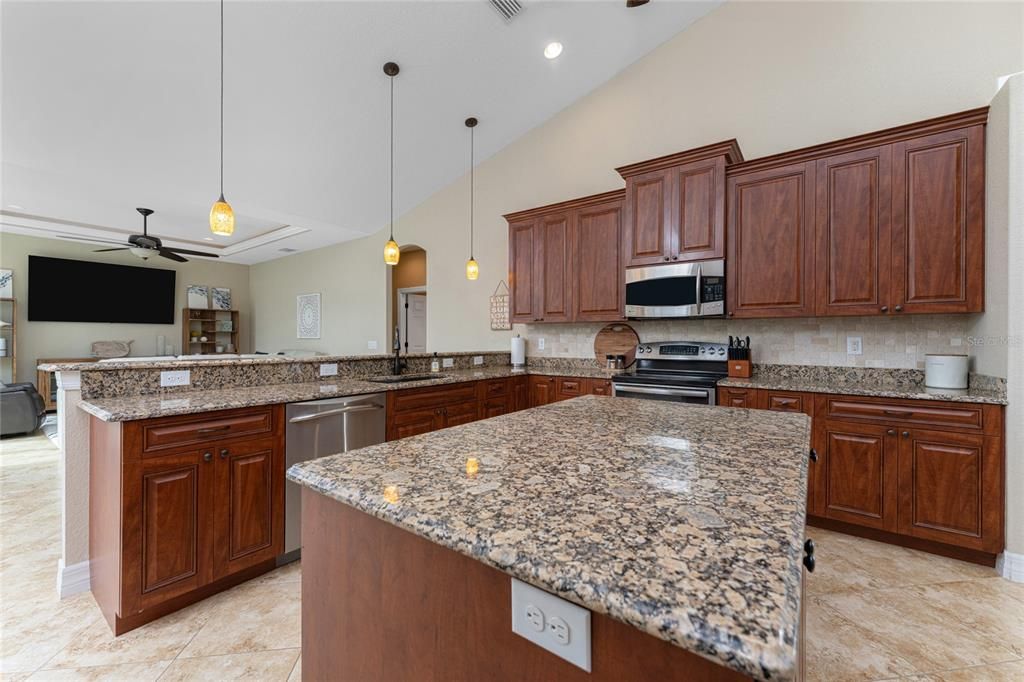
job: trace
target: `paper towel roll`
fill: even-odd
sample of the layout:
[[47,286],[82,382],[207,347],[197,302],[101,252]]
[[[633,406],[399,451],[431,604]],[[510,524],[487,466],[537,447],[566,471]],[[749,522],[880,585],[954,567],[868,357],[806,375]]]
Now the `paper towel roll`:
[[513,368],[520,368],[525,367],[525,340],[517,334],[511,340],[511,361]]

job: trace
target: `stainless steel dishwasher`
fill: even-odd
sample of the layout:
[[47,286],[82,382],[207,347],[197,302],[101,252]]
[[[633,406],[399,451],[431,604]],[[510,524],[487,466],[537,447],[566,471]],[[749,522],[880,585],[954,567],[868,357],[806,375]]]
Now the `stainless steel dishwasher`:
[[[293,464],[385,442],[385,395],[380,393],[362,395],[288,404],[286,410],[286,468],[290,468]],[[301,488],[298,484],[285,480],[285,552],[278,560],[279,565],[299,558],[301,546]]]

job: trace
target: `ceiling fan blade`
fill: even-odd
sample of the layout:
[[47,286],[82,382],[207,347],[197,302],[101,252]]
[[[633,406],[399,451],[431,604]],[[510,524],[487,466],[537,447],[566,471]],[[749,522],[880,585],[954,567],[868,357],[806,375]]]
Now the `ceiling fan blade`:
[[173,247],[164,247],[163,250],[170,251],[175,253],[189,255],[213,258],[219,258],[219,255],[211,253]]
[[187,259],[182,257],[170,250],[165,248],[161,248],[158,252],[160,256],[167,258],[174,261],[181,262],[188,262]]
[[108,252],[120,251],[125,250],[129,250],[129,248],[127,247],[120,248],[109,248],[96,250],[92,251],[95,253]]

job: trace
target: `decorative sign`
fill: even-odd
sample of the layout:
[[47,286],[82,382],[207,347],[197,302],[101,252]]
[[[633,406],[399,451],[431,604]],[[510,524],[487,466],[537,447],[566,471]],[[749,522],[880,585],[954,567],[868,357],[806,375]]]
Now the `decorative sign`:
[[490,298],[490,328],[493,330],[511,330],[510,313],[510,300],[509,289],[503,279],[496,288],[494,293]]
[[318,292],[314,294],[297,295],[297,339],[319,339],[321,335],[321,296]]

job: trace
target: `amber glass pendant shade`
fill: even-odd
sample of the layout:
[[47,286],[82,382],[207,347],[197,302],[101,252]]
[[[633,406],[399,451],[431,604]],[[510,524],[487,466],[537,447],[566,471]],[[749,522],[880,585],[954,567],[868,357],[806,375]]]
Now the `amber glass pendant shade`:
[[235,222],[233,210],[221,194],[217,202],[212,206],[210,214],[210,228],[212,233],[221,236],[229,236],[233,235]]
[[477,262],[472,257],[466,263],[466,276],[468,280],[477,280],[479,276],[479,267]]
[[384,250],[384,262],[388,265],[397,265],[400,258],[400,252],[399,245],[392,239],[386,243]]

